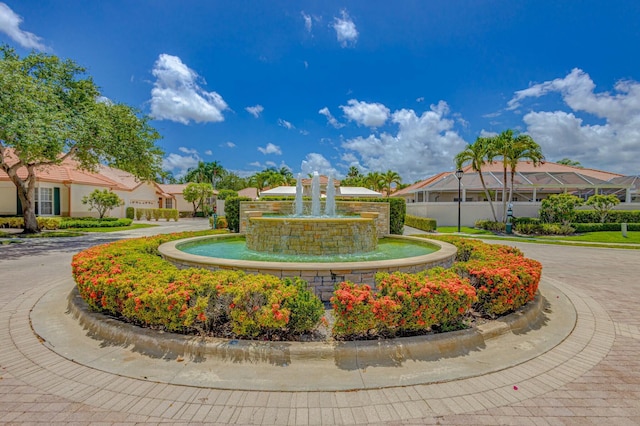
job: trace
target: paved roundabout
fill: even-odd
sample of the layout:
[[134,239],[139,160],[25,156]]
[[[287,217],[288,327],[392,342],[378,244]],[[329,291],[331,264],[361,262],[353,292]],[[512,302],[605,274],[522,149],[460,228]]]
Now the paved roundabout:
[[[333,348],[330,356],[306,358],[298,352],[255,347],[244,353],[225,348],[226,357],[196,356],[197,352],[152,354],[145,344],[109,344],[92,338],[67,312],[66,297],[74,286],[70,278],[70,257],[79,250],[107,240],[137,235],[126,234],[57,241],[36,241],[0,246],[0,342],[0,423],[138,422],[268,424],[504,424],[589,423],[632,424],[640,423],[640,328],[640,320],[634,310],[640,300],[640,258],[638,251],[518,244],[527,256],[540,260],[544,266],[540,305],[543,320],[528,329],[519,328],[517,317],[473,338],[454,336],[457,342],[441,341],[437,352],[424,353],[408,342],[392,347]],[[204,229],[205,222],[180,222],[173,227]],[[460,353],[449,349],[461,339],[470,343]],[[342,349],[345,359],[335,355]]]

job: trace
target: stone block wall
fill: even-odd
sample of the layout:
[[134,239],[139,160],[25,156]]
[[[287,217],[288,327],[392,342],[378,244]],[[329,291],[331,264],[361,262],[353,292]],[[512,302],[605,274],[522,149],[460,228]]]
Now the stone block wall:
[[[379,214],[375,221],[378,238],[381,238],[390,233],[390,203],[382,202],[341,201],[340,201],[336,201],[336,215],[357,215],[363,212],[374,212]],[[244,201],[240,203],[240,233],[246,233],[248,224],[246,212],[251,211],[258,211],[271,214],[284,215],[292,215],[294,212],[294,200],[289,201]],[[305,201],[305,210],[310,210],[311,201]],[[324,203],[322,203],[322,211],[324,211]]]

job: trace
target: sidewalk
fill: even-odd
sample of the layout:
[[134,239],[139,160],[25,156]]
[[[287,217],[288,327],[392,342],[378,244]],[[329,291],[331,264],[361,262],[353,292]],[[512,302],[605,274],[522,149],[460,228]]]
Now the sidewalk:
[[[203,382],[226,374],[221,370],[190,371],[188,362],[177,359],[158,361],[163,374],[174,377],[164,382],[130,371],[127,376],[88,366],[92,361],[71,359],[48,348],[51,342],[43,341],[32,331],[31,320],[42,321],[44,315],[31,310],[42,306],[56,290],[69,288],[70,257],[81,248],[109,239],[136,236],[190,229],[207,229],[197,222],[180,221],[174,229],[170,224],[119,235],[75,239],[66,243],[37,241],[0,247],[0,423],[114,424],[144,422],[180,424],[468,424],[640,424],[640,318],[637,314],[640,298],[640,264],[637,251],[505,242],[519,247],[529,256],[543,262],[544,284],[559,290],[573,305],[578,317],[573,332],[559,344],[534,359],[496,371],[462,379],[350,391],[316,391],[238,390],[207,387]],[[287,375],[287,368],[250,361],[244,379],[260,388],[263,378],[278,370]],[[117,346],[102,346],[103,362],[124,363],[140,355]],[[505,353],[530,350],[540,344],[535,332],[523,333],[520,343],[502,345]],[[447,362],[462,365],[471,360],[468,354],[428,364],[428,373],[447,374]],[[357,370],[362,377],[380,372],[378,365]],[[177,377],[189,379],[198,386],[167,383]],[[545,324],[536,331],[544,336]],[[408,373],[404,383],[412,383]]]

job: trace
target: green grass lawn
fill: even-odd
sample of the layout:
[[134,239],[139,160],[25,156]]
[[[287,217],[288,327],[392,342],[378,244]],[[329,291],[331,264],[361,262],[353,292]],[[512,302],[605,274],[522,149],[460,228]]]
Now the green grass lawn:
[[[462,226],[461,229],[461,233],[468,234],[485,234],[487,235],[494,234],[490,231]],[[448,227],[437,227],[437,232],[442,233],[454,233],[458,232],[457,226],[450,226]]]
[[68,228],[67,231],[91,232],[110,232],[123,231],[137,229],[155,227],[159,225],[151,224],[136,224],[134,223],[129,226],[115,227],[109,227],[87,228]]
[[542,236],[537,238],[570,241],[592,242],[618,244],[621,243],[633,243],[640,244],[640,232],[635,231],[627,233],[627,238],[623,237],[621,231],[604,231],[600,232],[591,232],[568,236]]

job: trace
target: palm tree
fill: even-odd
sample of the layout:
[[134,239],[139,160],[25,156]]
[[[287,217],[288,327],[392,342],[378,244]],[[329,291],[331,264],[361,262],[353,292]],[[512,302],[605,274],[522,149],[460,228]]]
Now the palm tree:
[[391,185],[395,183],[396,185],[400,184],[402,180],[400,176],[397,172],[390,170],[385,171],[381,176],[382,189],[386,189],[387,197],[388,198],[390,197],[391,189]]
[[556,162],[559,164],[581,168],[583,167],[579,161],[573,160],[570,159],[565,157],[565,158],[562,159]]
[[521,135],[514,133],[511,129],[507,129],[497,136],[490,139],[490,144],[488,150],[488,161],[492,161],[496,157],[502,157],[503,167],[503,188],[502,195],[503,205],[502,220],[506,223],[507,205],[507,189],[508,185],[507,176],[507,169],[511,168],[511,189],[509,194],[508,201],[510,204],[512,195],[513,181],[518,161],[524,159],[529,159],[533,161],[534,165],[538,165],[544,158],[542,154],[540,146],[528,135]]
[[370,189],[379,192],[381,192],[383,184],[382,183],[382,174],[379,172],[370,172],[365,176],[364,181],[365,185]]
[[535,167],[545,160],[542,153],[541,148],[529,135],[517,135],[512,144],[508,154],[508,162],[511,174],[509,194],[508,202],[511,203],[512,199],[514,183],[514,179],[518,162],[526,159],[531,161]]
[[456,165],[456,169],[461,169],[465,163],[470,162],[472,170],[478,173],[486,197],[490,206],[494,220],[497,222],[497,218],[491,195],[490,194],[486,185],[482,171],[482,166],[485,164],[491,141],[491,138],[478,137],[473,144],[468,144],[466,148],[455,156],[454,160]]

